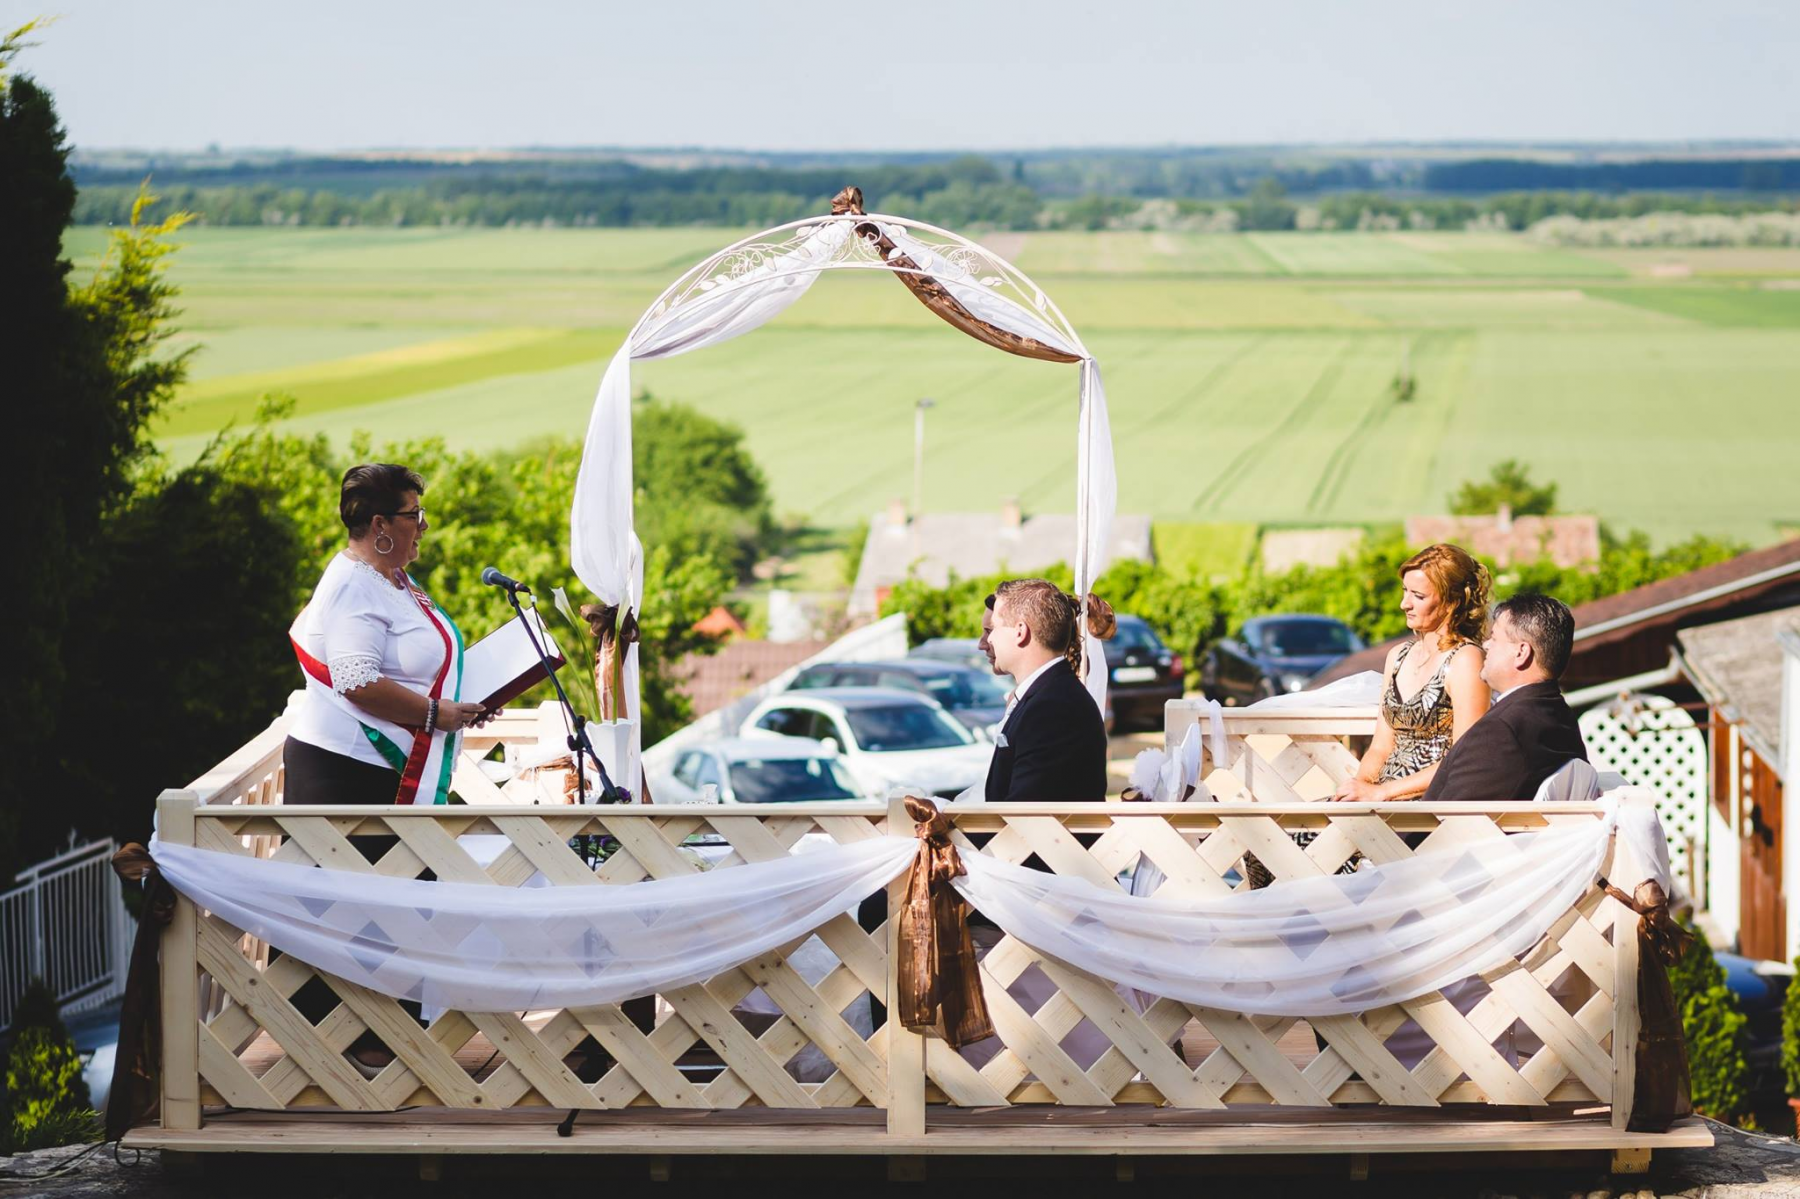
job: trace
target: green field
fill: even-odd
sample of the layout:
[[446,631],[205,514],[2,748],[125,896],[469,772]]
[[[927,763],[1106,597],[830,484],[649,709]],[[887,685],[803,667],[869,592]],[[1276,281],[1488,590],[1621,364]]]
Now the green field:
[[[1506,234],[996,233],[990,240],[1054,297],[1102,363],[1111,405],[1122,509],[1177,523],[1374,523],[1443,509],[1447,493],[1500,458],[1517,457],[1560,486],[1561,505],[1668,538],[1699,530],[1765,542],[1800,518],[1800,250],[1563,250]],[[246,420],[268,390],[296,395],[295,429],[394,437],[440,434],[457,447],[498,447],[550,432],[579,437],[606,361],[642,310],[683,268],[736,235],[720,229],[546,230],[198,229],[187,231],[172,270],[182,292],[181,343],[201,346],[188,388],[160,429],[172,455],[187,458],[223,423]],[[1000,355],[939,324],[897,284],[861,271],[828,276],[772,326],[717,348],[636,368],[636,384],[743,424],[774,488],[777,510],[826,526],[851,524],[911,490],[913,401],[932,396],[924,477],[930,507],[982,510],[1017,495],[1028,510],[1069,509],[1074,496],[1075,369]],[[1387,388],[1405,355],[1419,380],[1416,399],[1399,405]],[[103,234],[80,228],[69,239],[80,269],[90,266]],[[1221,549],[1191,546],[1196,562],[1243,553],[1232,534]]]

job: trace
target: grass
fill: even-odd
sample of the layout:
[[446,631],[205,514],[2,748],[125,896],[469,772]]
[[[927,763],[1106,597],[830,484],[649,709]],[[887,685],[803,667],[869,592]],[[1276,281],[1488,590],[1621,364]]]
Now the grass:
[[[1244,530],[1267,524],[1365,524],[1443,509],[1446,494],[1499,459],[1517,456],[1560,485],[1562,505],[1667,538],[1702,530],[1763,542],[1800,520],[1792,399],[1800,388],[1800,253],[1779,250],[1581,251],[1544,247],[1520,236],[1448,233],[1203,235],[1147,232],[998,234],[989,239],[1035,278],[1072,319],[1106,374],[1120,483],[1120,510],[1155,517],[1160,552],[1200,570],[1243,556]],[[544,433],[580,437],[605,363],[646,306],[693,260],[739,236],[731,230],[198,230],[173,261],[185,338],[204,347],[188,388],[160,431],[171,455],[188,458],[221,423],[245,419],[262,391],[291,391],[300,402],[291,427],[343,438],[360,428],[381,439],[440,434],[456,447],[504,447]],[[924,464],[928,505],[939,510],[987,510],[1016,495],[1028,511],[1067,510],[1074,502],[1075,369],[1002,355],[944,327],[896,283],[858,270],[825,277],[798,305],[756,334],[698,353],[636,366],[633,383],[740,423],[770,480],[777,510],[822,528],[844,528],[912,490],[912,405],[931,396]],[[1407,356],[1419,383],[1416,399],[1396,404],[1387,387]],[[96,230],[74,230],[68,246],[87,270],[104,241]]]
[[1204,523],[1157,521],[1152,525],[1152,542],[1157,561],[1179,576],[1204,580],[1219,576],[1234,576],[1248,564],[1257,547],[1260,530],[1256,524],[1245,522],[1218,522]]

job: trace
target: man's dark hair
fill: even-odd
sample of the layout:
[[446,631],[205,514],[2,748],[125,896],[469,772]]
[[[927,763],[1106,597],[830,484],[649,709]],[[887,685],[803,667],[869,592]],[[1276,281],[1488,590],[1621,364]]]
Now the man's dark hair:
[[356,465],[346,471],[341,485],[340,516],[352,537],[361,537],[369,528],[373,517],[378,515],[390,516],[401,510],[405,495],[409,492],[424,494],[425,486],[420,476],[409,468],[394,464],[374,463]]
[[1519,636],[1533,646],[1535,655],[1552,679],[1560,678],[1570,659],[1574,629],[1574,620],[1570,609],[1559,600],[1539,593],[1521,592],[1500,603],[1495,610],[1495,618],[1505,615]]

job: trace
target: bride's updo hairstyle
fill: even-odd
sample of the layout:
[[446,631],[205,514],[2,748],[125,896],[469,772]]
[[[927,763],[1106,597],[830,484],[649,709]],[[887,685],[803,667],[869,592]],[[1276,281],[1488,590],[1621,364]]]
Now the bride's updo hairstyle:
[[1463,643],[1479,644],[1485,639],[1492,593],[1492,581],[1488,569],[1460,547],[1449,543],[1438,543],[1425,548],[1402,563],[1397,572],[1401,579],[1414,570],[1422,571],[1430,581],[1439,600],[1450,608],[1446,626],[1451,638]]
[[[1010,617],[1024,621],[1035,639],[1052,651],[1061,653],[1077,673],[1081,674],[1081,640],[1076,633],[1083,607],[1080,597],[1064,593],[1055,585],[1044,579],[1030,578],[1004,581],[986,600],[987,608],[996,609],[997,601],[1004,600]],[[1116,617],[1110,605],[1091,592],[1087,596],[1088,632],[1102,640],[1110,639],[1116,631]]]

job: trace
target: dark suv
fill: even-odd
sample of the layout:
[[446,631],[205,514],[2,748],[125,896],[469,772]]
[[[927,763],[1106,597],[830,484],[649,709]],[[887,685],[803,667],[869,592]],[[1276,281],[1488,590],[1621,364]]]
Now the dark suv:
[[1249,703],[1276,695],[1305,690],[1312,676],[1365,647],[1360,637],[1340,620],[1320,615],[1278,615],[1249,619],[1236,637],[1223,639],[1210,648],[1200,672],[1204,696],[1229,704]]
[[985,668],[979,671],[947,661],[911,658],[870,662],[841,662],[816,664],[801,671],[789,686],[793,690],[809,690],[832,687],[882,687],[911,691],[929,696],[979,737],[991,740],[1005,713],[1007,685]]
[[1161,729],[1166,701],[1180,698],[1184,692],[1182,659],[1167,648],[1143,618],[1119,614],[1114,637],[1103,643],[1109,678],[1108,695],[1113,732],[1138,728]]

